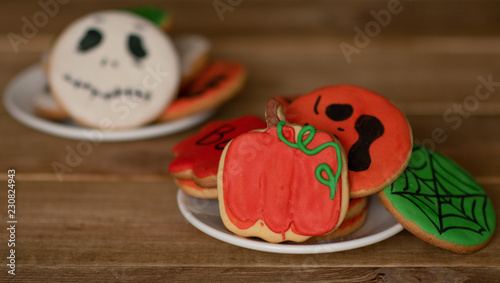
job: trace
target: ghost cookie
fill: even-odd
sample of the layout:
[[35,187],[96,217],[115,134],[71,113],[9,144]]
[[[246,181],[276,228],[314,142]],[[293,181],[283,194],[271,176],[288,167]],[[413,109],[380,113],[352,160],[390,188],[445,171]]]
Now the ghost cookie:
[[[184,35],[173,39],[173,42],[178,52],[179,57],[183,83],[187,83],[192,81],[208,63],[210,45],[209,41],[205,37],[198,35]],[[57,104],[47,87],[47,91],[36,96],[35,102],[35,106],[38,116],[52,120],[62,120],[70,118],[61,107]],[[149,10],[145,8],[137,8],[137,10],[130,10],[134,12],[140,12],[147,13]],[[47,55],[42,57],[42,65],[46,65],[46,59]],[[157,24],[159,24],[157,19],[154,18],[150,20]]]
[[205,69],[187,86],[181,90],[177,99],[165,109],[158,121],[162,122],[174,120],[204,111],[215,108],[219,106],[237,94],[243,85],[246,77],[246,72],[244,67],[240,64],[236,62],[220,61],[212,63]]
[[246,116],[228,121],[218,121],[209,123],[201,129],[199,133],[184,140],[178,144],[172,149],[175,157],[170,164],[168,169],[170,173],[177,181],[181,189],[189,195],[202,198],[217,198],[217,173],[220,157],[225,146],[230,140],[240,135],[249,131],[266,127],[266,123],[261,119],[255,116]]
[[180,80],[179,62],[175,49],[168,36],[148,20],[126,11],[105,11],[90,14],[72,23],[58,36],[49,54],[47,75],[52,94],[62,108],[74,121],[85,126],[104,129],[123,129],[137,127],[154,121],[171,101],[175,98]]
[[246,237],[258,237],[266,241],[276,243],[286,241],[302,242],[313,236],[324,235],[338,228],[346,215],[349,199],[349,193],[346,163],[342,146],[335,137],[325,131],[318,131],[313,127],[286,123],[279,104],[277,114],[270,113],[273,108],[268,104],[266,115],[269,127],[240,135],[228,143],[225,147],[219,163],[218,180],[219,207],[222,220],[227,229],[238,235]]
[[397,180],[378,194],[382,203],[401,225],[416,236],[433,245],[459,253],[471,253],[485,246],[493,235],[496,225],[496,219],[495,212],[490,199],[474,178],[458,165],[446,157],[430,149],[417,145],[413,147],[413,152],[407,168]]
[[394,181],[404,170],[411,155],[412,141],[412,132],[404,114],[386,98],[371,91],[356,86],[346,85],[336,85],[322,88],[300,97],[291,102],[287,109],[286,117],[291,123],[308,124],[331,133],[338,137],[347,152],[351,198],[367,196],[378,192]]
[[179,55],[180,55],[180,60],[182,76],[181,84],[184,86],[192,81],[208,64],[209,56],[211,45],[208,39],[200,35],[190,34],[192,35],[183,35],[178,37],[174,39],[174,43]]

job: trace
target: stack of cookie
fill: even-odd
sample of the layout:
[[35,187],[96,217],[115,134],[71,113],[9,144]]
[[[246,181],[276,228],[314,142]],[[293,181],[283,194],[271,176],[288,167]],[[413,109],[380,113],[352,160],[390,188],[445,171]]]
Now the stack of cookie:
[[[221,217],[225,226],[235,234],[247,237],[258,237],[272,243],[291,241],[297,242],[329,240],[346,236],[362,226],[368,214],[366,197],[377,194],[384,205],[406,229],[431,244],[460,253],[473,252],[486,245],[493,235],[496,218],[490,199],[471,176],[452,161],[427,148],[413,145],[411,128],[403,113],[385,97],[363,88],[349,85],[328,86],[298,97],[281,97],[269,100],[266,111],[266,127],[261,120],[254,123],[243,122],[247,117],[227,122],[214,122],[203,128],[201,133],[182,142],[174,148],[175,158],[168,169],[186,193],[198,197],[218,198]],[[197,185],[194,189],[185,187],[184,182]],[[199,194],[204,190],[210,190],[210,194]],[[210,179],[210,184],[201,181]]]
[[47,88],[35,97],[35,110],[38,115],[47,119],[60,121],[69,119],[83,126],[105,130],[116,130],[136,128],[147,124],[173,121],[217,107],[232,97],[241,89],[246,77],[244,66],[236,62],[218,61],[210,61],[210,43],[207,38],[199,35],[186,35],[177,37],[171,40],[168,32],[172,24],[172,18],[166,11],[149,7],[127,10],[115,10],[95,12],[73,22],[60,33],[42,59],[48,83]]

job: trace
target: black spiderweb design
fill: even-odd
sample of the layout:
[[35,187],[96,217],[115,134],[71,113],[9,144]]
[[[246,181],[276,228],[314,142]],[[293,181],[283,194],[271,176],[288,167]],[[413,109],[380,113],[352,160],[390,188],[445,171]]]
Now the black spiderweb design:
[[466,230],[481,235],[490,230],[486,216],[486,212],[489,201],[487,196],[477,182],[464,170],[450,160],[424,147],[415,145],[413,149],[411,160],[407,168],[399,179],[391,185],[391,194],[400,196],[406,199],[417,207],[433,225],[439,234],[452,230]]

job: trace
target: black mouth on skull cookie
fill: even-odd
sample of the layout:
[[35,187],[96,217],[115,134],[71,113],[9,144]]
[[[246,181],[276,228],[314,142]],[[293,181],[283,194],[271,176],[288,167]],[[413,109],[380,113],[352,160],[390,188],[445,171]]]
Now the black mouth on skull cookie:
[[147,91],[142,90],[139,88],[115,88],[114,90],[105,92],[100,90],[89,82],[85,82],[81,80],[73,78],[68,73],[63,76],[64,81],[71,85],[75,88],[80,89],[87,91],[91,97],[99,97],[106,100],[123,96],[141,100],[148,101],[151,99],[151,93]]
[[[359,172],[369,169],[372,162],[369,150],[374,141],[381,137],[384,133],[384,127],[381,121],[373,115],[360,115],[356,120],[354,128],[358,134],[358,140],[351,146],[347,155],[348,159],[348,170]],[[335,122],[345,121],[352,117],[354,110],[353,106],[349,104],[329,104],[325,110],[325,115],[331,120]],[[316,101],[314,107],[314,112],[319,116],[318,108],[321,97],[320,95]],[[336,129],[341,132],[346,131],[341,126]]]
[[380,120],[374,116],[368,115],[361,115],[356,121],[355,125],[355,129],[359,135],[359,139],[352,145],[348,153],[348,166],[349,170],[358,172],[367,170],[371,164],[371,157],[369,151],[370,146],[372,145],[374,141],[382,136],[384,132],[384,127]]

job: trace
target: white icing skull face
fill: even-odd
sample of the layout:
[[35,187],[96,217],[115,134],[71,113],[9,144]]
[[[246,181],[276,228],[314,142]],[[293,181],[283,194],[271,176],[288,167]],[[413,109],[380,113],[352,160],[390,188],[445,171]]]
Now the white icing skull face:
[[127,12],[117,11],[105,11],[88,15],[71,24],[58,38],[51,51],[48,64],[48,78],[53,95],[58,102],[75,121],[86,126],[104,129],[119,129],[136,127],[154,121],[176,96],[180,78],[178,57],[171,41],[161,30],[145,19]]

